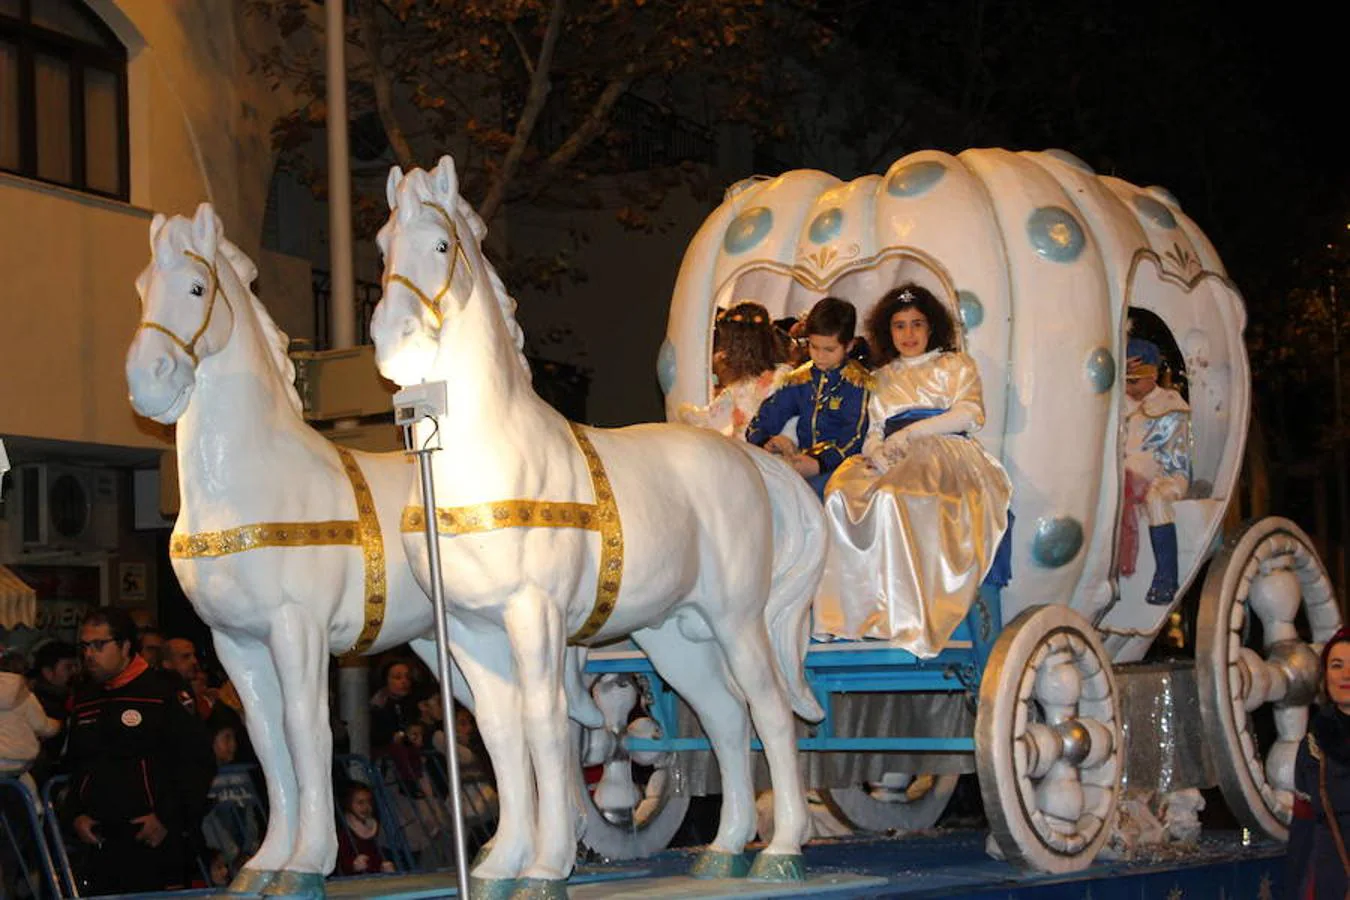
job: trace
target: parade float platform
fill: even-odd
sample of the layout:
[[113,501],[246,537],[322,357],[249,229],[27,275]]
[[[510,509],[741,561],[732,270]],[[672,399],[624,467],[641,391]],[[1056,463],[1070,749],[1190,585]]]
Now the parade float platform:
[[[693,880],[686,875],[693,851],[668,851],[638,863],[579,867],[568,889],[573,900],[706,900],[797,897],[932,900],[939,898],[977,898],[981,900],[1167,900],[1267,900],[1281,896],[1285,861],[1283,845],[1259,842],[1245,847],[1236,833],[1209,834],[1183,856],[1126,862],[1104,862],[1070,876],[1026,873],[984,854],[984,831],[957,831],[903,839],[846,839],[813,843],[805,849],[809,878],[805,884],[790,886],[734,880]],[[328,882],[329,898],[380,898],[384,900],[425,900],[456,895],[453,873],[334,878]],[[159,897],[225,897],[202,890],[153,895]]]

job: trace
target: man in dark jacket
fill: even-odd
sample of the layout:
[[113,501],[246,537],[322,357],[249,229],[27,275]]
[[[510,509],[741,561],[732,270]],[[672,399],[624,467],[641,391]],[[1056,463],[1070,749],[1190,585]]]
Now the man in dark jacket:
[[134,652],[136,628],[124,610],[104,608],[90,612],[81,625],[78,644],[90,682],[74,695],[65,762],[71,777],[62,817],[90,850],[85,894],[155,891],[183,885],[185,833],[199,829],[215,767],[208,738],[193,709],[191,696],[167,674],[153,670]]

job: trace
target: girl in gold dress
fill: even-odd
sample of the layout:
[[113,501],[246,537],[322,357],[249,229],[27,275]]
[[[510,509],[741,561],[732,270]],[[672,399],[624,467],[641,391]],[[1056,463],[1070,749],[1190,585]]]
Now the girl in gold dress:
[[824,578],[816,600],[814,631],[818,637],[879,638],[890,640],[922,657],[936,656],[966,614],[991,566],[1008,526],[1011,483],[1002,466],[972,436],[984,423],[981,380],[974,360],[958,349],[951,313],[926,289],[909,283],[887,293],[868,317],[868,337],[879,358],[869,405],[870,428],[861,455],[845,461],[826,487],[825,508],[831,532],[831,549]]

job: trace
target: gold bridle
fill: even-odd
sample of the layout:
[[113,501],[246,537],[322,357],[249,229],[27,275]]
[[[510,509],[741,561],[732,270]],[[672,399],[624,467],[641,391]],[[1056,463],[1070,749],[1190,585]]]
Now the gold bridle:
[[450,241],[454,244],[454,254],[447,265],[448,269],[443,285],[434,297],[429,297],[416,283],[406,276],[393,272],[384,275],[382,288],[387,291],[390,284],[399,284],[411,291],[432,317],[438,330],[442,326],[444,319],[441,301],[451,288],[460,259],[464,259],[466,270],[470,265],[458,235],[458,230],[448,212],[438,204],[423,200],[422,205],[431,208],[445,221]]
[[200,363],[195,347],[209,327],[213,315],[216,294],[220,292],[218,273],[214,264],[193,251],[185,250],[183,255],[205,267],[210,277],[210,287],[207,293],[207,302],[203,322],[189,340],[185,341],[170,329],[154,321],[143,320],[138,324],[137,333],[142,329],[154,330],[165,335],[191,359],[194,366]]

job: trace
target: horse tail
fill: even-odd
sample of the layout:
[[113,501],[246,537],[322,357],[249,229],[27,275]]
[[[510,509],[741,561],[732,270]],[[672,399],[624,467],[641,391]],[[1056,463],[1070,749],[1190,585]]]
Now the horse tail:
[[804,658],[808,642],[811,604],[824,568],[828,536],[821,503],[804,479],[782,460],[756,447],[741,444],[761,474],[770,500],[773,525],[773,567],[771,589],[765,616],[771,643],[795,713],[806,721],[819,722],[825,714],[805,679]]

